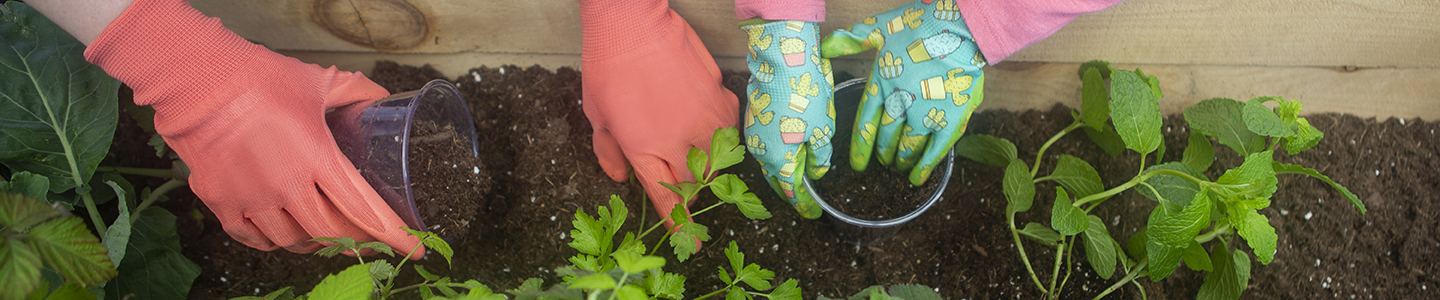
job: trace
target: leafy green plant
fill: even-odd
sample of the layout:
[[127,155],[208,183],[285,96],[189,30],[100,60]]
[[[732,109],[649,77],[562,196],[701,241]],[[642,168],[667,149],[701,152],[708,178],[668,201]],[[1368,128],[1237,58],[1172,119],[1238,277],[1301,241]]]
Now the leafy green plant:
[[[901,284],[888,287],[882,286],[872,286],[862,290],[854,295],[839,299],[854,300],[937,300],[944,299],[934,289],[927,286],[914,284]],[[818,299],[825,300],[840,300],[823,296]]]
[[88,231],[80,218],[69,216],[64,212],[48,206],[40,200],[19,194],[0,192],[0,298],[19,299],[30,295],[43,296],[64,291],[64,289],[49,290],[44,273],[56,273],[64,280],[59,287],[87,288],[96,286],[116,276],[116,272],[111,260],[97,238]]
[[[1163,162],[1162,123],[1159,102],[1163,95],[1156,77],[1139,70],[1111,70],[1106,62],[1093,61],[1080,66],[1082,104],[1072,123],[1046,141],[1036,153],[1033,166],[1019,158],[1013,142],[993,136],[973,135],[958,142],[957,153],[983,164],[1004,168],[1003,187],[1007,201],[1005,217],[1016,248],[1034,286],[1049,298],[1058,298],[1071,275],[1074,249],[1083,248],[1086,261],[1100,278],[1114,278],[1117,266],[1124,275],[1096,296],[1097,300],[1130,283],[1143,295],[1145,290],[1136,281],[1143,277],[1157,282],[1170,276],[1182,263],[1192,270],[1206,273],[1197,299],[1238,299],[1249,282],[1252,255],[1262,264],[1269,264],[1277,254],[1277,235],[1262,210],[1269,207],[1277,188],[1277,174],[1305,175],[1326,182],[1363,214],[1366,208],[1357,196],[1315,169],[1274,160],[1281,148],[1288,155],[1296,155],[1317,145],[1323,134],[1300,115],[1301,102],[1279,97],[1260,97],[1244,102],[1221,98],[1205,100],[1184,110],[1184,118],[1191,131],[1181,161]],[[1049,147],[1075,130],[1082,130],[1102,149],[1113,155],[1127,149],[1138,154],[1139,173],[1117,186],[1105,188],[1098,172],[1087,162],[1071,155],[1057,155],[1050,175],[1040,176],[1040,166]],[[1155,202],[1145,228],[1122,245],[1114,239],[1100,217],[1090,213],[1107,200],[1131,190]],[[1049,226],[1034,221],[1017,228],[1016,215],[1031,210],[1039,183],[1055,184]],[[1038,276],[1025,249],[1026,241],[1054,249],[1055,254],[1048,284]],[[1214,173],[1215,155],[1211,138],[1245,158],[1242,164]],[[1218,179],[1206,174],[1219,173]],[[1250,255],[1240,245],[1248,246]]]
[[[167,211],[147,208],[165,199],[166,192],[185,186],[183,171],[119,168],[99,166],[109,149],[117,125],[117,99],[120,83],[83,59],[84,46],[28,6],[12,1],[0,5],[0,166],[0,192],[19,193],[65,211],[83,209],[90,225],[102,239],[101,245],[108,258],[107,268],[122,275],[100,288],[82,292],[114,298],[184,299],[199,267],[181,255],[173,216]],[[157,187],[139,190],[120,174],[164,177],[171,180]],[[107,223],[99,207],[113,201],[117,212]],[[132,109],[141,122],[146,125],[151,117],[139,109]],[[0,268],[0,276],[9,276],[7,272],[22,270]],[[163,142],[152,143],[163,156]],[[174,169],[183,170],[184,166],[177,161]]]

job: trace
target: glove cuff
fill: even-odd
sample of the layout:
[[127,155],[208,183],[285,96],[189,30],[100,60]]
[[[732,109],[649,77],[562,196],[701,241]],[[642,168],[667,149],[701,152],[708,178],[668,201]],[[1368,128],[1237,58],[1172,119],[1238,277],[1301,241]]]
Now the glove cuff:
[[629,0],[623,1],[581,0],[580,4],[582,28],[582,60],[588,62],[600,61],[636,50],[644,46],[669,39],[682,39],[678,34],[684,26],[679,16],[670,9],[666,0]]
[[137,105],[153,105],[160,116],[195,116],[184,112],[199,111],[212,111],[223,103],[213,103],[211,93],[230,83],[232,76],[244,65],[267,50],[261,46],[251,43],[223,27],[218,19],[205,16],[183,0],[136,0],[117,18],[108,25],[84,53],[86,60],[99,66],[109,74],[133,88]]

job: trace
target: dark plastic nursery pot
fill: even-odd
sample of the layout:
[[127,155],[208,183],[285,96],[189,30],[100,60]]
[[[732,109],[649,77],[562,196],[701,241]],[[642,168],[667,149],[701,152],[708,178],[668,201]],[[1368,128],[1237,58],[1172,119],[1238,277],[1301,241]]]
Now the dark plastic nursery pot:
[[412,137],[419,138],[416,124],[427,123],[437,125],[427,129],[442,131],[422,133],[430,137],[451,135],[458,136],[467,143],[471,155],[478,156],[478,142],[473,118],[466,103],[455,86],[448,81],[434,80],[418,90],[394,94],[385,98],[334,110],[327,114],[327,121],[340,148],[368,182],[409,227],[419,229],[427,228],[417,208],[412,188],[411,168],[412,152]]

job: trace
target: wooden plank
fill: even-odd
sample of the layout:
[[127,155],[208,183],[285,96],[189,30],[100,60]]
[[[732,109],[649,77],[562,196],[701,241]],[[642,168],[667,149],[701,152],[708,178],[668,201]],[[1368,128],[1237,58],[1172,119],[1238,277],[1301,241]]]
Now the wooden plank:
[[[1097,57],[1123,63],[1279,66],[1357,66],[1440,67],[1440,1],[1404,0],[1331,0],[1309,1],[1279,0],[1220,0],[1198,1],[1128,0],[1106,11],[1080,18],[1051,38],[1012,56],[1014,61],[1079,62]],[[396,2],[415,6],[429,25],[425,42],[411,48],[382,50],[396,53],[578,54],[580,50],[577,1],[371,0],[349,0],[353,2]],[[372,52],[383,51],[341,40],[316,23],[313,0],[193,0],[198,9],[221,18],[230,27],[247,37],[278,49],[343,52]],[[736,28],[732,0],[672,0],[672,6],[691,23],[717,57],[743,57],[744,35]],[[827,31],[911,0],[828,0]],[[358,5],[361,9],[386,5]]]
[[[1276,95],[1302,100],[1307,112],[1342,112],[1367,117],[1417,117],[1429,120],[1440,120],[1440,68],[1346,68],[1324,67],[1281,67],[1118,64],[1120,68],[1140,68],[1160,78],[1165,96],[1161,107],[1168,113],[1178,113],[1183,107],[1212,97],[1227,97],[1242,100],[1257,96]],[[1013,109],[1047,108],[1057,102],[1078,108],[1080,83],[1076,74],[1077,63],[1028,63],[1014,62],[988,67],[986,109]],[[579,56],[566,55],[507,54],[503,55],[447,54],[387,54],[286,51],[285,53],[309,62],[339,66],[343,69],[369,71],[376,59],[385,59],[411,65],[432,64],[449,78],[456,78],[475,66],[511,64],[526,66],[537,64],[553,69],[564,66],[578,67]],[[844,60],[835,62],[835,70],[855,74],[868,74],[869,62],[861,60]],[[744,70],[744,60],[736,58],[721,58],[718,63],[726,70]]]

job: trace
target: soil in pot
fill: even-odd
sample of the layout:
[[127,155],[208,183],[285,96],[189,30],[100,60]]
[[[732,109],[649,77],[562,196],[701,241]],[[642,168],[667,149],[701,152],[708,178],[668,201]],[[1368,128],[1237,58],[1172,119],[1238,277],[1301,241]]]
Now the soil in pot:
[[431,122],[416,122],[409,141],[410,147],[411,187],[415,204],[428,231],[432,231],[455,243],[469,238],[471,234],[484,234],[469,231],[476,217],[481,214],[486,195],[493,186],[491,172],[472,152],[471,144],[466,140],[450,125],[441,126]]

